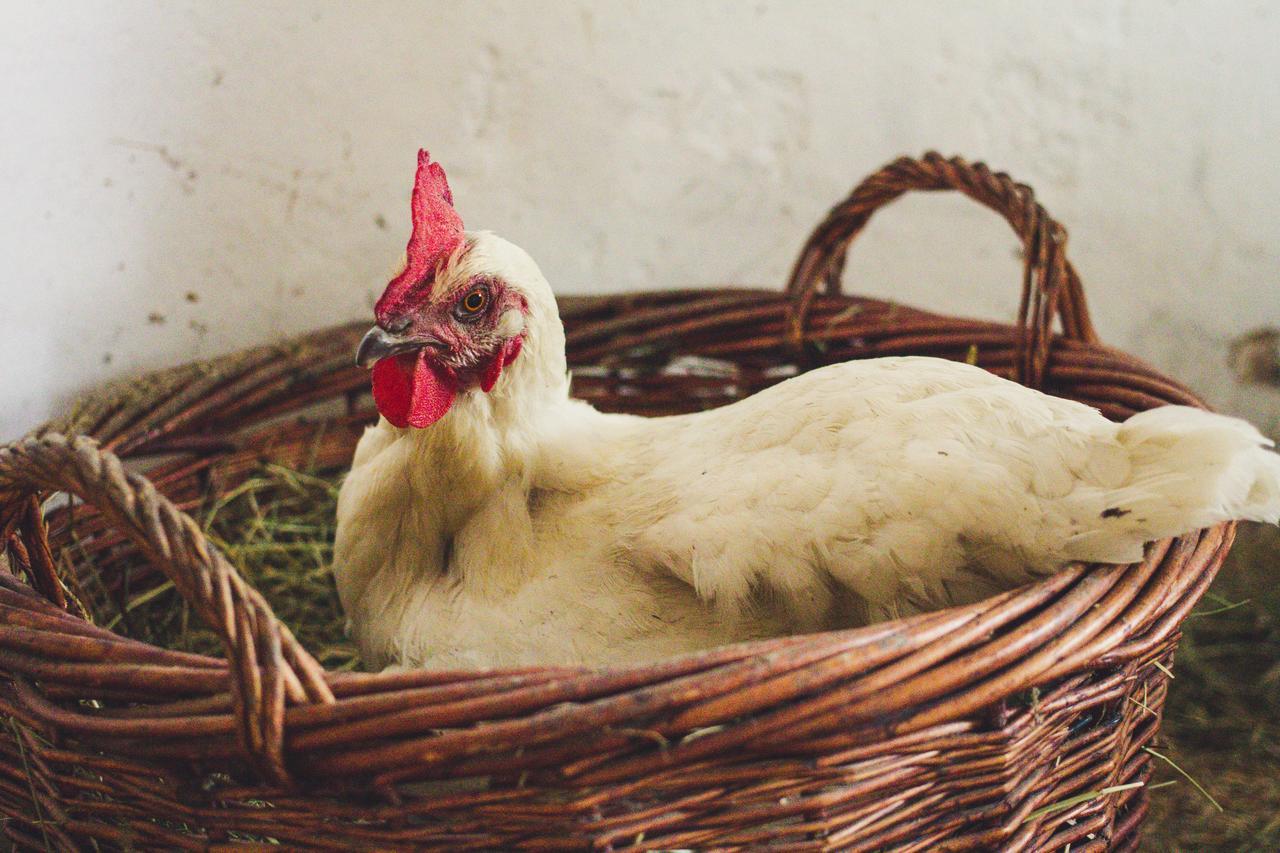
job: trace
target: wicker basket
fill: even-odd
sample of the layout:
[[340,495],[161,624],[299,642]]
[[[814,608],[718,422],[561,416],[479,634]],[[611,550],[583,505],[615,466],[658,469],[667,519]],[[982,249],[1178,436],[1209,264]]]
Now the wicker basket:
[[[1069,566],[1043,582],[969,606],[856,630],[762,641],[636,668],[380,674],[324,672],[183,512],[236,485],[263,460],[341,468],[372,413],[365,373],[350,364],[360,327],[346,326],[312,334],[286,348],[260,348],[99,396],[63,421],[0,451],[0,530],[10,570],[0,572],[0,705],[8,730],[0,739],[0,806],[9,838],[21,848],[201,848],[272,841],[298,849],[559,849],[1124,850],[1136,847],[1152,767],[1144,746],[1156,737],[1179,623],[1210,583],[1233,538],[1230,524],[1150,545],[1140,564]],[[847,359],[910,353],[972,359],[994,372],[1096,406],[1113,418],[1164,403],[1198,404],[1186,390],[1134,359],[1097,343],[1076,274],[1064,257],[1065,234],[1023,186],[982,166],[932,155],[894,162],[859,185],[809,238],[785,293],[715,289],[562,300],[577,394],[603,409],[659,414],[710,407],[754,392],[796,369]],[[847,247],[876,209],[910,190],[956,190],[1005,216],[1023,243],[1026,258],[1018,326],[959,319],[839,293]],[[127,565],[137,586],[170,581],[224,641],[226,660],[169,651],[117,635],[73,613],[62,587],[89,579],[117,586]],[[673,357],[693,354],[737,363],[728,379],[661,370]],[[75,494],[82,502],[43,500],[55,491]]]

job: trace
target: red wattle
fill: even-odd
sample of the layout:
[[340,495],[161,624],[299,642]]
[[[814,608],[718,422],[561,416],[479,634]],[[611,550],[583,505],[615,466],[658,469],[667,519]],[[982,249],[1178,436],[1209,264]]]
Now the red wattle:
[[379,411],[389,422],[398,427],[426,428],[441,419],[450,408],[458,390],[458,381],[453,372],[428,358],[425,350],[384,359],[375,364],[372,373],[373,397]]
[[481,379],[481,388],[486,393],[491,391],[500,376],[503,369],[514,361],[521,352],[523,341],[522,337],[516,337],[507,341],[500,352],[493,359],[485,369]]

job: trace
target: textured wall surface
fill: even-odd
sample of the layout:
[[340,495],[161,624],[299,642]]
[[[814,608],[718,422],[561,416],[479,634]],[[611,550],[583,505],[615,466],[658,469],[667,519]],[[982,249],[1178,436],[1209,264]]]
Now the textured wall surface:
[[[857,178],[899,154],[938,150],[984,159],[1028,182],[1066,225],[1104,339],[1147,357],[1223,406],[1279,431],[1280,392],[1232,385],[1225,361],[1228,340],[1256,325],[1280,325],[1280,144],[1280,7],[1267,2],[695,3],[204,3],[22,4],[1,0],[0,258],[0,437],[11,438],[93,383],[366,315],[408,235],[407,195],[418,145],[445,163],[468,226],[496,230],[529,248],[560,293],[575,293],[727,283],[779,285],[808,230]],[[849,288],[958,313],[1007,319],[1016,307],[1018,272],[1011,235],[992,215],[956,198],[911,199],[880,216],[849,260]]]

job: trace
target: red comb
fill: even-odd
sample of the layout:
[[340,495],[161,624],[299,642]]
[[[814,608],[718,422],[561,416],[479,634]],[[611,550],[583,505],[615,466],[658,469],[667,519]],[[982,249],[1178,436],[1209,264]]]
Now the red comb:
[[431,162],[427,150],[420,150],[411,204],[412,234],[406,247],[407,261],[405,269],[389,283],[375,306],[375,315],[379,323],[385,325],[401,314],[411,299],[429,294],[437,264],[455,250],[463,241],[463,222],[453,207],[452,197],[444,170],[438,163]]

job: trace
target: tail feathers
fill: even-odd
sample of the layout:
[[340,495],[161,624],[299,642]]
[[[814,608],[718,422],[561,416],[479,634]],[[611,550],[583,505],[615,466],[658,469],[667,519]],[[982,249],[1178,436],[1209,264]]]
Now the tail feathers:
[[1170,406],[1139,413],[1118,427],[1116,439],[1127,452],[1130,468],[1128,482],[1119,488],[1101,490],[1097,497],[1103,502],[1090,526],[1073,537],[1069,544],[1071,558],[1122,563],[1140,558],[1142,542],[1177,535],[1228,520],[1245,520],[1280,523],[1280,456],[1268,449],[1273,443],[1245,421],[1187,407]]
[[[1236,519],[1280,523],[1280,456],[1268,449],[1274,444],[1246,421],[1187,407],[1168,406],[1135,415],[1121,426],[1118,435],[1121,445],[1128,445],[1134,470],[1133,484],[1139,485],[1145,477],[1152,483],[1163,483],[1171,502],[1191,512],[1200,511],[1207,524]],[[1175,487],[1172,495],[1167,492],[1184,473],[1182,491]]]

